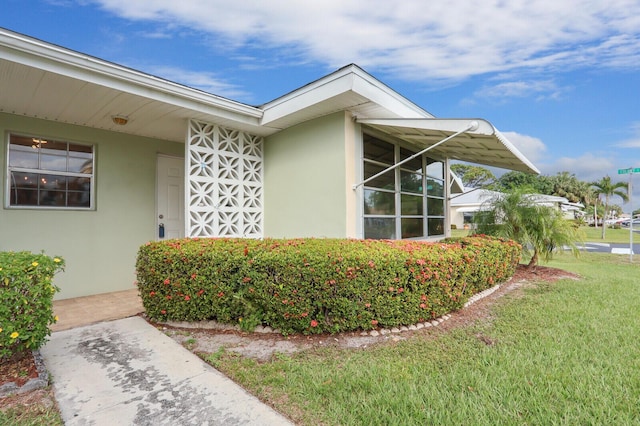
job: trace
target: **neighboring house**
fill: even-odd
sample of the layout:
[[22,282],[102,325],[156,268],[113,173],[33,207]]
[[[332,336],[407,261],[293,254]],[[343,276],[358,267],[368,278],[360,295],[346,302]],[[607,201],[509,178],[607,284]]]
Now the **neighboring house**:
[[[458,229],[471,227],[475,213],[487,209],[491,200],[502,195],[502,193],[484,189],[465,188],[463,194],[452,194],[450,201],[450,216],[451,224],[456,226]],[[571,203],[564,197],[540,194],[532,194],[532,199],[538,204],[556,208],[561,211],[566,219],[573,219],[582,214],[583,205],[578,203]]]
[[0,211],[0,250],[30,250],[65,257],[67,270],[55,280],[62,289],[59,299],[132,288],[137,247],[150,240],[180,237],[310,237],[439,239],[449,234],[448,200],[450,191],[449,158],[534,173],[538,170],[487,121],[480,119],[438,119],[353,64],[263,105],[249,106],[6,30],[0,29],[0,129],[4,139],[0,155],[3,207]]

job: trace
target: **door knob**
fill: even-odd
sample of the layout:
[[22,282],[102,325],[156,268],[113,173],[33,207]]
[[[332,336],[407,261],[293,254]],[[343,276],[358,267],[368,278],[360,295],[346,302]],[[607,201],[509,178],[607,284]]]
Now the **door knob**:
[[160,214],[159,217],[159,219],[163,219],[164,218],[163,214]]

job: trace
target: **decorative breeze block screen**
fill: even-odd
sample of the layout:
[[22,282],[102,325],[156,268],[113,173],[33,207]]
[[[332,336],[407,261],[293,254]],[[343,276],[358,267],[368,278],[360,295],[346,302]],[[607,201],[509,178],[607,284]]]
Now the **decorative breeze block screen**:
[[237,130],[231,130],[216,125],[190,120],[187,144],[188,160],[188,229],[190,237],[236,237],[263,238],[263,139]]

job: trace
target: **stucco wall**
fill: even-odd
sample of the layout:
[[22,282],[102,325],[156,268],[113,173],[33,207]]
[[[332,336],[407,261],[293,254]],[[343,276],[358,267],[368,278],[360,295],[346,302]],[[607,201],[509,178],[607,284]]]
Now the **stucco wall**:
[[[137,250],[140,245],[155,238],[156,158],[157,152],[182,156],[185,152],[183,144],[137,137],[7,114],[0,114],[0,134],[3,142],[0,151],[0,162],[3,170],[0,178],[3,207],[0,211],[0,250],[27,250],[62,256],[66,262],[66,271],[56,276],[55,283],[63,290],[55,298],[60,299],[134,288],[135,272],[134,267]],[[5,208],[7,135],[8,131],[83,143],[95,144],[96,158],[95,189],[95,211],[70,211],[9,209]]]
[[[346,166],[348,151],[345,144],[345,131],[348,126],[348,116],[342,112],[309,121],[282,131],[265,139],[264,150],[264,237],[288,238],[293,237],[347,237],[354,227],[352,223],[348,224],[348,215],[353,215],[353,207],[348,207],[347,199],[350,195],[347,189]],[[355,221],[355,217],[349,219]]]

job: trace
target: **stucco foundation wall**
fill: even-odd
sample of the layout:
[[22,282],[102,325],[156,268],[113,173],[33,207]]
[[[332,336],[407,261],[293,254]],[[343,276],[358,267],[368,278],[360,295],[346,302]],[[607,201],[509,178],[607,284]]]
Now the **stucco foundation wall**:
[[345,170],[346,153],[345,146],[345,126],[346,114],[342,112],[309,121],[282,131],[265,139],[264,148],[264,236],[278,238],[307,237],[346,237],[348,232],[347,227],[347,204]]
[[[134,288],[135,272],[135,259],[138,247],[148,241],[155,239],[156,155],[161,153],[184,156],[184,144],[144,138],[7,114],[0,114],[0,131],[2,146],[0,150],[2,207],[0,211],[0,250],[45,252],[46,254],[62,256],[66,262],[66,271],[56,276],[54,283],[63,289],[55,298],[62,299]],[[95,211],[6,209],[6,196],[7,134],[13,132],[95,145]]]

